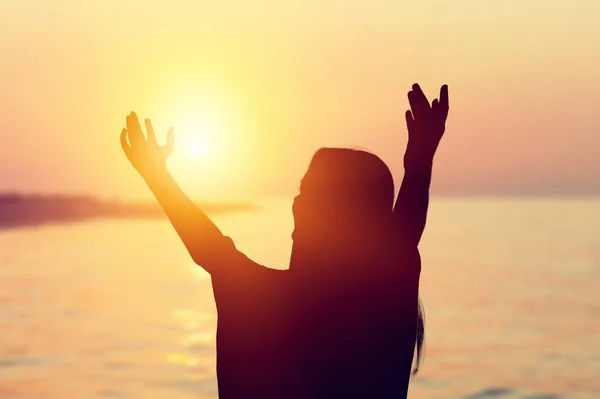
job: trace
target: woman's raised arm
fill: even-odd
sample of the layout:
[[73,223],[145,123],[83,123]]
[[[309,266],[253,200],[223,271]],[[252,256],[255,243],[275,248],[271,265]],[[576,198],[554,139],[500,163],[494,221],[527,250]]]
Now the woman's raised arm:
[[239,260],[247,258],[236,250],[232,240],[223,235],[217,227],[203,211],[191,200],[187,196],[171,176],[166,167],[166,160],[172,151],[174,143],[173,129],[169,130],[167,141],[164,146],[158,145],[153,127],[149,119],[145,121],[147,133],[147,139],[143,133],[137,116],[133,111],[126,119],[127,128],[121,132],[121,144],[128,159],[143,178],[165,212],[187,249],[195,263],[203,267],[208,273],[225,272],[227,268],[239,264]]
[[419,243],[425,227],[429,200],[429,189],[431,181],[433,160],[439,143],[445,131],[445,124],[449,109],[448,90],[447,84],[441,87],[439,100],[435,99],[431,105],[418,84],[414,84],[408,95],[411,110],[406,111],[406,119],[409,136],[407,147],[404,158],[405,173],[394,209],[394,216],[396,225],[400,230],[402,238],[408,246],[415,246]]

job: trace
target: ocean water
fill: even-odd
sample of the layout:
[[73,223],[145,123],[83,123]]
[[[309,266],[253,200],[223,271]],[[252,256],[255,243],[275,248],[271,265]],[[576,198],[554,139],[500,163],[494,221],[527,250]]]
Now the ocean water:
[[[0,231],[0,399],[157,398],[215,398],[217,394],[215,374],[215,307],[208,275],[191,262],[184,248],[166,220],[103,221],[29,229]],[[423,262],[421,293],[426,312],[426,355],[421,371],[411,384],[409,398],[518,398],[525,399],[600,398],[600,199],[433,199],[428,224],[421,246]],[[286,269],[291,245],[292,218],[289,201],[269,201],[258,211],[213,216],[218,225],[245,253],[263,265]]]

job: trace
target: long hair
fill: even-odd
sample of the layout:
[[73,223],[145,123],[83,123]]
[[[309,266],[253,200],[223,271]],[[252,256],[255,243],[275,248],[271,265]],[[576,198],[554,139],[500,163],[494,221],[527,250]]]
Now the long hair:
[[[383,224],[371,224],[370,228],[377,228],[393,221],[392,215],[394,204],[395,191],[393,177],[389,167],[376,155],[364,150],[341,148],[330,148],[326,147],[318,150],[314,155],[301,185],[301,191],[309,191],[316,194],[320,202],[327,197],[340,206],[346,206],[361,210],[352,214],[352,219],[360,218],[363,214],[368,219],[379,218],[379,221],[384,220]],[[412,372],[413,376],[417,374],[423,357],[424,337],[424,313],[422,304],[419,298],[418,305],[418,315],[415,345],[416,357]]]
[[424,344],[425,332],[424,325],[425,321],[424,308],[421,300],[419,297],[418,304],[418,316],[417,325],[416,348],[416,358],[414,363],[414,367],[412,372],[412,376],[415,376],[418,372],[423,360]]

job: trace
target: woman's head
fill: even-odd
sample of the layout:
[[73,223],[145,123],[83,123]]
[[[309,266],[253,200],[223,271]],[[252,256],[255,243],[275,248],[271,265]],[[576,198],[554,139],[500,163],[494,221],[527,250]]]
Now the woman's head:
[[349,239],[374,228],[390,218],[393,206],[394,194],[394,184],[392,175],[386,164],[377,156],[366,151],[341,148],[321,148],[314,155],[307,171],[301,182],[299,195],[295,198],[293,208],[295,227],[292,237],[295,244],[308,245],[319,245],[328,247],[336,240]]

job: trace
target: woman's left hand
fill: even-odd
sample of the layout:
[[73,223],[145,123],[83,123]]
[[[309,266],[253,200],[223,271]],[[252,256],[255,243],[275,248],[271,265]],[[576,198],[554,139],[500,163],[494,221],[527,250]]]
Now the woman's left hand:
[[448,85],[443,85],[440,90],[440,95],[439,99],[434,99],[431,105],[422,90],[418,84],[414,84],[411,91],[408,93],[408,97],[411,109],[406,111],[406,119],[409,136],[406,155],[409,159],[404,161],[419,161],[432,162],[439,143],[445,131],[445,125],[449,110]]

